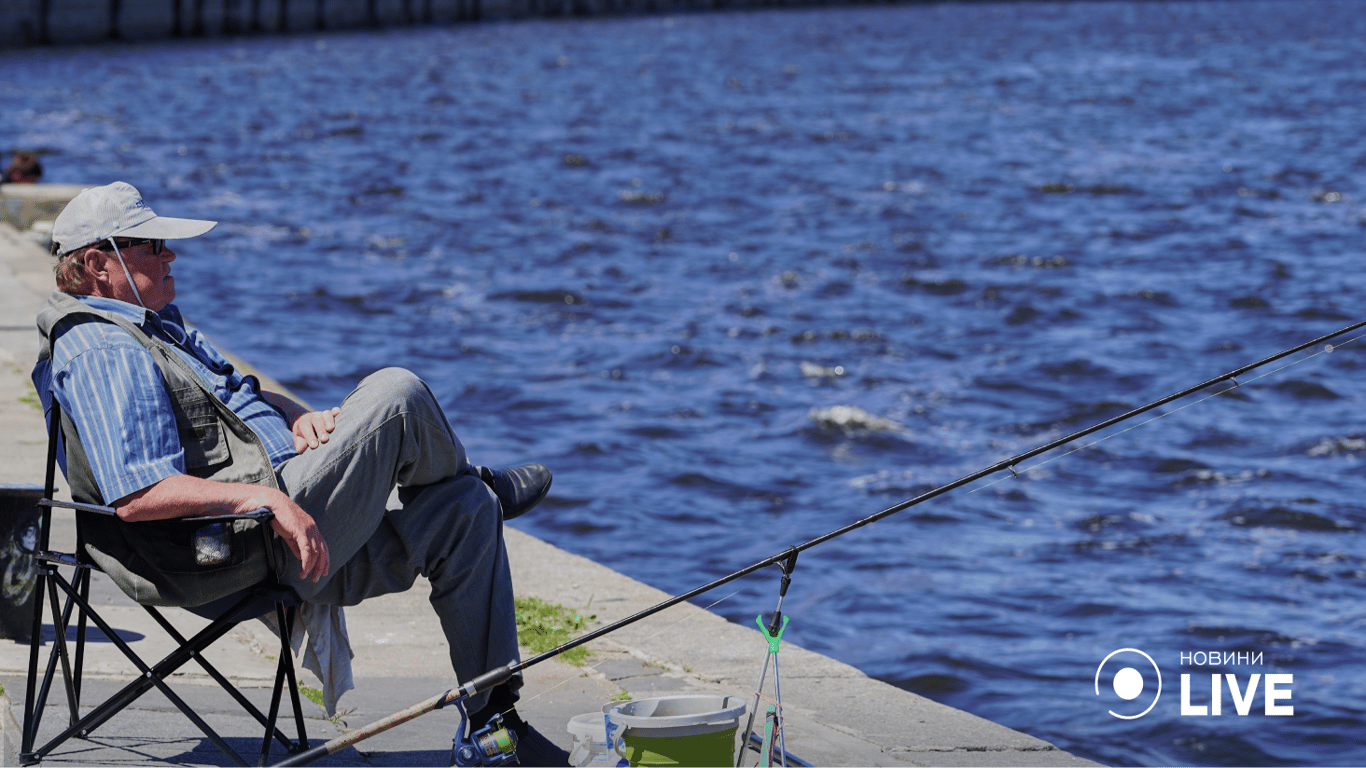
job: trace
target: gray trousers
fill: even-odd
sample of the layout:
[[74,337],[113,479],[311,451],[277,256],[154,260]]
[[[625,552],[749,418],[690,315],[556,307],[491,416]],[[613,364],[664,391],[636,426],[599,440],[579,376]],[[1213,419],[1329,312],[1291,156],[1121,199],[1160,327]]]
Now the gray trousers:
[[277,473],[284,491],[314,517],[329,548],[332,572],[317,583],[298,578],[298,564],[288,569],[283,581],[309,603],[352,606],[367,598],[410,589],[419,573],[431,581],[431,600],[449,644],[454,672],[460,683],[519,658],[510,572],[503,538],[500,505],[488,486],[473,473],[464,449],[424,381],[404,369],[388,368],[367,376],[343,403],[329,441],[281,464]]

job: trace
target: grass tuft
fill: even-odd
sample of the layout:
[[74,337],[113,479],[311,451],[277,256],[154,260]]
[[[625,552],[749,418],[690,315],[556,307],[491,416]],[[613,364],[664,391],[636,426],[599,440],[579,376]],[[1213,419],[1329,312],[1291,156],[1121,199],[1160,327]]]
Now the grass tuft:
[[303,696],[319,706],[325,708],[323,694],[321,690],[310,687],[306,685],[300,680],[297,684],[298,689]]
[[[568,642],[591,622],[596,619],[596,615],[582,616],[574,610],[533,597],[515,597],[515,606],[519,642],[535,653],[544,653]],[[573,665],[585,665],[590,654],[586,647],[581,646],[562,653],[560,658]]]
[[[322,691],[306,685],[300,680],[296,682],[300,693],[306,698],[325,710],[326,708]],[[342,718],[351,714],[355,711],[354,708],[338,712],[329,718],[318,718],[325,719],[344,728],[347,722]]]

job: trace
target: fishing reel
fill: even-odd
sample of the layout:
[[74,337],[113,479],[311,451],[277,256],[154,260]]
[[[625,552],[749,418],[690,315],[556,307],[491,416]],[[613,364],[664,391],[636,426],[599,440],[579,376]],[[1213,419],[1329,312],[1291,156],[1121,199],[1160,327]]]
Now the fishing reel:
[[482,729],[466,735],[469,725],[465,707],[461,701],[455,704],[460,711],[461,721],[457,735],[453,742],[451,761],[451,766],[494,766],[519,765],[516,754],[516,734],[504,726],[502,714],[495,714]]

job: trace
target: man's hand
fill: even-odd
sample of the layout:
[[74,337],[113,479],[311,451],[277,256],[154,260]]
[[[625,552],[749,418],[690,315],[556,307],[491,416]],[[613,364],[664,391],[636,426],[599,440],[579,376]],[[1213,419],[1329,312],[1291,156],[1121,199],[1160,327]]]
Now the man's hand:
[[338,407],[320,411],[308,411],[305,406],[284,395],[267,390],[261,390],[261,396],[284,415],[286,422],[291,425],[296,452],[301,454],[311,448],[317,448],[323,443],[328,442],[330,434],[335,429],[335,419],[342,410]]
[[304,510],[281,493],[283,500],[267,505],[275,514],[271,526],[281,537],[294,556],[301,561],[300,579],[310,579],[316,583],[330,571],[330,557],[328,547],[312,517]]
[[330,434],[335,428],[335,419],[340,413],[341,409],[337,406],[328,410],[308,412],[298,415],[293,424],[293,434],[296,453],[302,453],[311,448],[317,448],[323,443],[328,442]]

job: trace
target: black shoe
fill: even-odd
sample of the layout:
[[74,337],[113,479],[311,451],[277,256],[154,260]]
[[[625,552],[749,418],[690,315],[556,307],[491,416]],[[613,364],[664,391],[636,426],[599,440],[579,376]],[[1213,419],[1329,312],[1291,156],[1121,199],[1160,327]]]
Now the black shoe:
[[544,498],[548,492],[552,479],[551,471],[542,464],[529,464],[511,468],[493,469],[485,467],[474,467],[480,478],[491,488],[501,504],[504,520],[509,520],[519,516],[530,510]]

